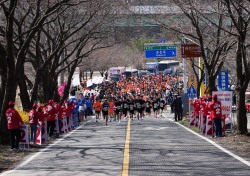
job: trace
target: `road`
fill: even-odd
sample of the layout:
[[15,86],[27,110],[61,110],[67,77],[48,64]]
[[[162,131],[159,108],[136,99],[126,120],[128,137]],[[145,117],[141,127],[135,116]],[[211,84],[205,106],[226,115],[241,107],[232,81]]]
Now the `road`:
[[164,118],[146,118],[141,125],[137,124],[135,120],[130,122],[125,120],[119,125],[115,122],[111,122],[106,127],[104,121],[97,123],[91,119],[72,133],[60,139],[48,148],[43,150],[39,153],[29,156],[14,170],[3,173],[1,176],[32,175],[56,175],[107,176],[114,176],[123,175],[138,176],[185,175],[238,175],[249,175],[250,171],[250,163],[234,155],[229,152],[227,153],[215,146],[213,141],[196,135],[177,123],[173,122],[170,114],[164,114]]

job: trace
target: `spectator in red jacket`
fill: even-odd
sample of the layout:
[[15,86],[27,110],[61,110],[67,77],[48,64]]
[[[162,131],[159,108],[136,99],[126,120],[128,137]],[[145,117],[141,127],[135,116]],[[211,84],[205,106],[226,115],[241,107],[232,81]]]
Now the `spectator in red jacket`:
[[193,113],[197,119],[199,118],[200,104],[200,103],[196,98],[193,102],[191,99],[189,102],[191,106],[192,104],[193,108],[194,106]]
[[71,115],[71,110],[74,109],[74,106],[70,105],[70,102],[67,100],[65,100],[64,103],[66,111],[67,123],[68,125],[69,123],[69,119]]
[[37,112],[38,116],[38,121],[43,122],[44,122],[45,118],[45,113],[44,115],[43,108],[44,108],[41,104],[38,108]]
[[54,132],[55,124],[55,117],[57,112],[54,106],[54,100],[49,100],[49,103],[46,108],[47,122],[47,131],[50,137],[52,137]]
[[213,95],[213,101],[209,103],[208,107],[210,112],[210,115],[213,120],[215,126],[215,130],[216,136],[214,137],[221,137],[222,135],[222,128],[221,119],[222,115],[221,102],[217,100],[217,95],[215,95],[217,94]]
[[35,145],[36,140],[36,136],[38,121],[38,114],[36,108],[37,110],[37,104],[34,104],[31,111],[29,112],[29,116],[30,130],[31,128],[30,135],[30,139],[31,143],[34,143]]
[[19,149],[19,144],[21,132],[20,129],[20,125],[23,124],[23,121],[20,116],[18,112],[14,109],[14,104],[16,104],[12,101],[10,101],[9,104],[9,109],[7,109],[6,113],[5,113],[8,125],[8,127],[10,134],[10,139],[11,149]]

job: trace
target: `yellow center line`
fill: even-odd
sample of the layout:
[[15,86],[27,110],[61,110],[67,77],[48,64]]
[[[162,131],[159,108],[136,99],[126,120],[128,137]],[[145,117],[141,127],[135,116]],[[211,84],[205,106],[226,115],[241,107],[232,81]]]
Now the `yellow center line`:
[[129,149],[130,141],[130,120],[129,118],[128,122],[126,134],[126,137],[124,149],[124,157],[123,161],[122,174],[120,175],[124,176],[128,176],[129,166],[129,156],[130,158],[129,154],[130,148]]

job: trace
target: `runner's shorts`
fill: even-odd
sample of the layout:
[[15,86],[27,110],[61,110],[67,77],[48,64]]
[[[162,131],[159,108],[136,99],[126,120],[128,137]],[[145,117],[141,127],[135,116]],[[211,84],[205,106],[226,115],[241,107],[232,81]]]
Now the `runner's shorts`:
[[137,109],[137,112],[141,114],[143,111],[143,109]]
[[119,115],[121,112],[121,110],[116,110],[115,113],[117,115]]
[[151,112],[151,108],[146,108],[146,112],[149,113]]
[[100,114],[100,111],[95,111],[96,114]]
[[123,114],[126,115],[127,114],[127,110],[123,110]]
[[103,115],[103,116],[107,116],[108,115],[108,111],[102,111]]
[[130,110],[130,112],[129,110],[130,114],[134,114],[134,110]]

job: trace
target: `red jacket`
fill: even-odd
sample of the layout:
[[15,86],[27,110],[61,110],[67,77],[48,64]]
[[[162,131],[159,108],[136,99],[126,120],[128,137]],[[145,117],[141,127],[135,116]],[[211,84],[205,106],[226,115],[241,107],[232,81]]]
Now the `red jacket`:
[[208,106],[207,102],[202,102],[201,104],[203,108],[202,109],[202,110],[204,114],[204,116],[207,116],[208,114]]
[[6,113],[5,113],[8,125],[8,129],[19,129],[21,124],[23,124],[23,121],[20,116],[18,112],[13,108],[8,108],[10,109],[7,109]]
[[65,108],[61,108],[61,118],[60,119],[64,118],[62,117],[67,117],[67,111],[69,111]]
[[209,103],[208,108],[208,109],[210,113],[210,117],[213,118],[221,118],[222,116],[221,102],[219,101],[213,101]]
[[39,112],[38,110],[37,114],[38,118],[39,121],[43,122],[45,118],[45,116],[44,112]]
[[66,116],[69,117],[71,116],[71,112],[74,108],[74,105],[68,105],[70,106],[66,107],[66,113],[67,111]]
[[58,116],[58,120],[61,120],[62,118],[62,111],[61,107],[56,107],[56,109]]
[[54,106],[53,106],[49,104],[48,106],[47,104],[46,111],[47,117],[47,121],[55,121],[55,115],[57,112]]
[[195,116],[199,116],[200,106],[198,101],[194,101],[190,100],[189,102],[191,106],[192,105],[194,107],[193,112],[195,115]]
[[29,113],[29,123],[32,124],[38,124],[38,114],[36,110],[31,110]]

